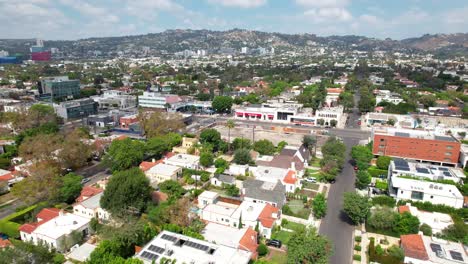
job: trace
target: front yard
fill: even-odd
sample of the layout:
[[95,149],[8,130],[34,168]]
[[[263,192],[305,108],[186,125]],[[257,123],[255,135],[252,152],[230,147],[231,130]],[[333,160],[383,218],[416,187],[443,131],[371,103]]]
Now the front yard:
[[303,218],[304,219],[308,219],[311,212],[311,209],[305,207],[303,200],[294,199],[289,201],[288,201],[286,205],[283,206],[283,214],[295,217]]
[[277,231],[272,234],[271,238],[274,239],[280,240],[285,246],[289,241],[293,233],[288,231],[280,230],[282,231]]

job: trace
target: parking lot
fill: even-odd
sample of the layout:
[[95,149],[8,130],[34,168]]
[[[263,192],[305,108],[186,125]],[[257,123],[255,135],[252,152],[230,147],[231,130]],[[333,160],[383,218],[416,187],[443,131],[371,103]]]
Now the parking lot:
[[[292,134],[294,133],[287,134],[273,131],[269,131],[263,130],[258,128],[252,129],[252,127],[236,127],[231,129],[231,141],[237,137],[241,138],[241,137],[252,140],[254,134],[256,140],[266,139],[270,140],[273,144],[277,145],[279,142],[284,141],[288,142],[289,145],[293,145],[297,146],[301,145],[302,140],[303,136],[302,134]],[[223,139],[228,139],[228,129],[224,126],[219,125],[220,126],[213,127],[220,132]]]

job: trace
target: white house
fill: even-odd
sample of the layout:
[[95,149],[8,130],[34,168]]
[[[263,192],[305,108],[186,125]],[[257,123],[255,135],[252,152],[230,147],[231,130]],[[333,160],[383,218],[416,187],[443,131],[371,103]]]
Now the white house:
[[395,93],[390,92],[392,91],[386,90],[379,90],[377,95],[376,96],[376,105],[377,105],[381,102],[387,102],[398,105],[400,103],[404,101],[399,94]]
[[158,184],[167,180],[172,180],[176,181],[182,174],[182,168],[178,166],[171,165],[159,163],[152,167],[144,173],[150,181],[150,183],[154,188]]
[[54,248],[61,252],[65,251],[65,240],[68,235],[75,231],[80,232],[85,236],[87,236],[89,232],[89,226],[90,218],[85,217],[69,213],[67,213],[55,208],[46,208],[37,213],[37,222],[24,224],[19,228],[21,240],[30,242],[37,245],[42,242],[49,247]]
[[102,221],[109,221],[110,219],[110,213],[108,212],[100,206],[100,200],[103,194],[103,192],[101,192],[97,194],[86,199],[81,202],[74,204],[73,209],[74,214],[91,219],[91,218],[95,218]]
[[195,169],[199,169],[200,165],[199,164],[200,157],[195,155],[185,154],[180,153],[173,156],[169,158],[164,159],[164,163],[168,165],[177,166],[182,168]]
[[389,177],[389,182],[388,186],[390,195],[398,200],[409,200],[427,202],[435,204],[441,204],[457,208],[462,208],[464,203],[464,198],[463,196],[455,185],[436,183],[422,180],[410,179],[397,176]]
[[468,260],[468,256],[462,244],[461,243],[451,242],[434,237],[424,236],[421,234],[411,234],[407,235],[401,235],[400,239],[401,241],[401,247],[404,252],[404,263],[419,264],[454,264],[467,263]]
[[423,180],[450,180],[456,183],[460,183],[465,178],[465,174],[460,168],[448,167],[430,164],[416,162],[404,161],[408,166],[402,167],[397,165],[393,159],[390,163],[388,173],[389,177],[402,176],[409,176]]
[[322,119],[323,121],[324,119],[324,125],[327,126],[331,126],[331,124],[333,119],[335,123],[336,121],[336,126],[340,126],[344,110],[343,105],[338,105],[340,106],[332,107],[324,107],[316,111],[316,112],[315,116],[317,120],[316,122],[318,125],[318,120]]
[[156,237],[143,247],[141,251],[137,253],[135,257],[141,260],[146,264],[157,263],[163,258],[175,260],[179,263],[204,264],[211,263],[240,264],[245,264],[249,263],[252,255],[252,252],[234,247],[212,243],[183,235],[167,231],[163,231],[156,236]]
[[267,182],[275,183],[279,180],[285,187],[286,191],[291,193],[295,192],[296,188],[301,188],[300,180],[297,176],[296,170],[291,168],[287,169],[265,166],[258,166],[256,167],[250,167],[250,171],[255,178],[262,181]]

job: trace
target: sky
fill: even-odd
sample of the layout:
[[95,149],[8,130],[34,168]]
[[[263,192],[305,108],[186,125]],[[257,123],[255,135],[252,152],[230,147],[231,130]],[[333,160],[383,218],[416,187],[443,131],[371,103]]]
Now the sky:
[[9,38],[42,38],[47,40],[70,39],[78,39],[92,37],[135,35],[161,32],[167,29],[196,29],[227,30],[235,28],[284,33],[309,33],[321,36],[340,35],[361,35],[370,37],[400,39],[436,33],[468,33],[468,0],[0,0],[0,39]]

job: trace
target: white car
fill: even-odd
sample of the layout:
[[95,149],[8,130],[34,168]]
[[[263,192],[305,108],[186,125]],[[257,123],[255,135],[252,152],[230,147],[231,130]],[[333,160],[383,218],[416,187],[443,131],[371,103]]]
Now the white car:
[[305,178],[304,181],[311,183],[316,183],[317,181],[315,177],[308,177],[310,178]]

